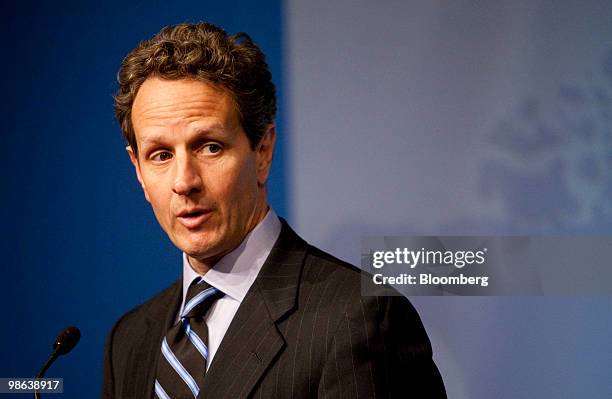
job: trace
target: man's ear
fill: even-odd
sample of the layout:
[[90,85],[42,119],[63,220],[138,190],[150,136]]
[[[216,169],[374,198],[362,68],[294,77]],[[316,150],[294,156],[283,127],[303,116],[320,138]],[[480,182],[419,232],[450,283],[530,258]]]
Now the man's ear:
[[136,172],[137,178],[143,190],[145,198],[149,203],[150,201],[140,170],[139,162],[137,157],[130,145],[126,146],[126,150],[134,167]]
[[274,123],[267,126],[267,127],[265,132],[256,148],[257,176],[259,185],[263,186],[266,182],[270,173],[276,137],[275,127]]

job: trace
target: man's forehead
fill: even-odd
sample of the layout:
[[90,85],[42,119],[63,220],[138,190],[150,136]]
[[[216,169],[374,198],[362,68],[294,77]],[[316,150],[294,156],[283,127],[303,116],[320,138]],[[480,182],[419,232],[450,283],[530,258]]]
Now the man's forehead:
[[191,79],[169,80],[153,77],[146,80],[139,89],[132,107],[132,121],[136,131],[140,125],[162,125],[166,126],[206,119],[208,124],[232,125],[238,122],[238,115],[231,94],[225,89],[217,85],[199,80]]
[[173,80],[164,79],[154,76],[145,80],[139,89],[134,100],[132,107],[133,110],[142,108],[145,110],[149,108],[162,107],[167,107],[179,103],[185,104],[187,107],[191,103],[208,103],[212,106],[222,106],[231,103],[232,97],[228,90],[219,85],[205,81],[188,78]]

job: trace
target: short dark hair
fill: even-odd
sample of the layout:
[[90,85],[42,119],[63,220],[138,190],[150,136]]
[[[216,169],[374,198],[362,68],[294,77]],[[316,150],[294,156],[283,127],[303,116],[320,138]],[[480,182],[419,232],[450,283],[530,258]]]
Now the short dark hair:
[[264,54],[246,33],[227,35],[223,29],[208,23],[183,23],[177,25],[164,27],[150,39],[143,41],[124,58],[117,76],[119,88],[114,98],[115,115],[119,122],[124,137],[137,156],[138,152],[131,117],[132,106],[138,91],[145,80],[153,76],[171,80],[191,78],[220,85],[230,93],[236,106],[241,124],[253,149],[258,144],[268,125],[274,122],[276,111],[276,92]]

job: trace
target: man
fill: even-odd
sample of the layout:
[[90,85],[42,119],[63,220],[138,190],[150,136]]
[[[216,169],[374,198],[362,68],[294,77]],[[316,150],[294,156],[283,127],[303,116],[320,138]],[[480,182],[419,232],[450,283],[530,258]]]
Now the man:
[[361,297],[359,270],[307,244],[268,206],[266,188],[276,136],[274,121],[276,109],[275,90],[263,54],[245,33],[227,37],[224,31],[210,24],[183,24],[163,29],[151,39],[140,44],[124,60],[119,73],[119,90],[115,98],[116,113],[128,145],[127,150],[146,198],[169,239],[183,251],[183,277],[160,294],[123,316],[109,333],[105,359],[103,398],[304,398],[445,397],[443,382],[432,360],[431,346],[417,313],[405,298],[396,296]]

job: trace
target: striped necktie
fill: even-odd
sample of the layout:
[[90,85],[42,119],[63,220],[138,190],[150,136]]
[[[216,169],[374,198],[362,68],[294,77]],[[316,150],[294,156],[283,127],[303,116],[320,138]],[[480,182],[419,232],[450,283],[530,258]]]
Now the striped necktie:
[[155,393],[159,399],[189,399],[196,398],[203,384],[208,356],[208,330],[203,317],[214,301],[224,295],[221,291],[211,286],[200,278],[196,278],[188,288],[184,307],[177,322],[168,332],[163,340],[155,384]]

